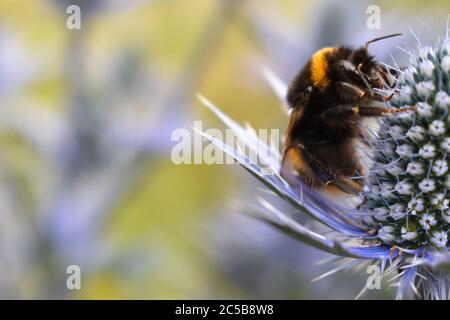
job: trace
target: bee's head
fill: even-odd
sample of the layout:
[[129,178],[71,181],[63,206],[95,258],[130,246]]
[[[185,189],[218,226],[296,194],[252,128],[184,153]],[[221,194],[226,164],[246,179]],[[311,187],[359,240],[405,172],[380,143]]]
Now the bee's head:
[[366,78],[367,81],[372,88],[383,88],[384,84],[387,79],[385,75],[389,73],[386,67],[375,61],[374,57],[370,54],[368,50],[370,44],[378,41],[397,36],[401,36],[401,33],[398,33],[380,37],[367,41],[363,47],[355,49],[352,53],[349,58],[350,62],[360,71],[362,77]]
[[366,86],[370,90],[373,88],[382,88],[386,80],[385,76],[386,72],[386,68],[375,61],[374,57],[368,52],[368,46],[372,43],[384,39],[400,35],[399,33],[377,38],[368,41],[362,48],[354,49],[347,47],[327,47],[316,51],[306,65],[299,72],[290,85],[287,95],[287,100],[290,107],[296,107],[301,105],[302,100],[307,94],[315,89],[322,92],[328,89],[330,84],[336,81],[347,81],[349,80],[362,86]]
[[387,85],[391,86],[393,81],[389,74],[392,72],[375,60],[373,56],[369,53],[368,48],[371,43],[388,38],[400,35],[401,34],[391,34],[393,35],[384,36],[367,41],[364,46],[354,49],[343,47],[338,48],[335,53],[331,56],[333,68],[331,68],[332,72],[330,75],[331,81],[342,81],[347,82],[349,81],[362,87],[366,87],[370,91],[375,88],[380,89]]
[[369,75],[371,69],[373,69],[377,63],[376,62],[374,58],[364,47],[359,47],[361,48],[354,49],[351,54],[348,60],[363,73]]

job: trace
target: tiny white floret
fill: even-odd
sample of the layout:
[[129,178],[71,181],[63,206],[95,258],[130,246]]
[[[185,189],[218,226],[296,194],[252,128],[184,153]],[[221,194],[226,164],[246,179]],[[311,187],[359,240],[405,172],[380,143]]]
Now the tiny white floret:
[[423,179],[419,184],[419,188],[425,193],[427,193],[435,190],[436,187],[435,184],[434,180],[430,179]]

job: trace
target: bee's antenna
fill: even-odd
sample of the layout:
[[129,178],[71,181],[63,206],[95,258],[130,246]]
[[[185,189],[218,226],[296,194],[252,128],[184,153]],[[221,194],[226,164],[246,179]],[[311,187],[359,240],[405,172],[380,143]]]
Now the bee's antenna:
[[376,38],[373,39],[366,42],[364,46],[365,51],[369,50],[368,49],[369,44],[382,40],[393,37],[400,36],[403,34],[401,33],[394,33],[396,34],[392,34]]

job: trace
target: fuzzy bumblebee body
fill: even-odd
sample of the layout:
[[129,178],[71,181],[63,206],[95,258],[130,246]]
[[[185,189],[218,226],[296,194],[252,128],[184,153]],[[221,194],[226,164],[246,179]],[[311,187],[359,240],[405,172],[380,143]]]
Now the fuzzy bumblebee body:
[[355,49],[348,47],[329,47],[321,49],[314,54],[293,80],[288,90],[287,101],[292,111],[286,137],[281,171],[281,175],[294,187],[300,187],[299,182],[311,188],[324,188],[328,191],[341,191],[345,193],[358,194],[362,188],[362,181],[354,178],[363,175],[363,170],[355,150],[356,143],[365,135],[360,124],[362,117],[382,116],[389,113],[405,111],[410,109],[389,109],[382,103],[388,99],[373,90],[393,85],[396,72],[385,67],[376,61],[367,51],[368,44],[386,37],[369,41],[365,46]]

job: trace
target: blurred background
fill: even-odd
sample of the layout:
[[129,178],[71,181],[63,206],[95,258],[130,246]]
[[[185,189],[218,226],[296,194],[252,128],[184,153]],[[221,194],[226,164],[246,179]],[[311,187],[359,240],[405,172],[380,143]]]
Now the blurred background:
[[[196,0],[185,1],[177,0],[0,0],[0,298],[161,299],[240,298],[353,299],[365,284],[365,275],[341,272],[316,282],[310,280],[330,270],[329,256],[300,244],[256,221],[235,212],[229,205],[230,199],[252,200],[259,185],[237,165],[174,165],[171,160],[171,134],[175,128],[190,128],[195,120],[203,120],[204,126],[225,129],[195,98],[199,91],[236,120],[249,122],[256,128],[286,128],[287,120],[276,97],[262,75],[261,68],[268,67],[287,83],[315,50],[321,47],[342,43],[357,45],[380,35],[403,31],[404,37],[373,45],[370,50],[379,59],[392,64],[391,54],[401,65],[408,56],[395,46],[412,47],[417,42],[407,28],[414,29],[424,43],[444,35],[450,4],[446,1],[402,1]],[[71,3],[81,7],[81,30],[68,30],[66,9]],[[81,290],[67,290],[68,265],[79,265],[82,273]],[[371,30],[366,25],[368,5],[380,6],[381,29]],[[391,298],[392,290],[371,290],[365,298]]]

